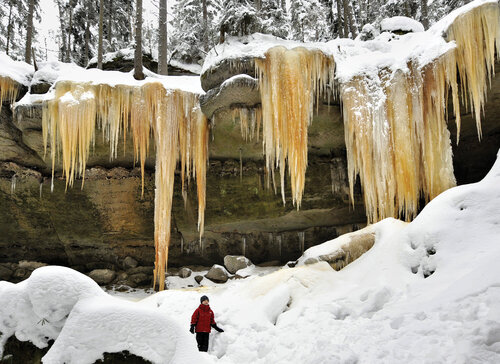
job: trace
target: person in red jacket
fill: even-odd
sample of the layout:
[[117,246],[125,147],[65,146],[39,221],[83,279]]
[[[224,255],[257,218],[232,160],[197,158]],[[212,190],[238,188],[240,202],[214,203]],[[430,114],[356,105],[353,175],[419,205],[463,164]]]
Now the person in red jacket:
[[209,335],[212,327],[219,332],[224,332],[224,330],[218,327],[214,319],[214,314],[209,305],[209,300],[207,296],[202,296],[200,299],[201,304],[194,312],[191,319],[191,323],[190,332],[194,334],[196,331],[196,338],[198,346],[199,351],[207,352],[209,344]]

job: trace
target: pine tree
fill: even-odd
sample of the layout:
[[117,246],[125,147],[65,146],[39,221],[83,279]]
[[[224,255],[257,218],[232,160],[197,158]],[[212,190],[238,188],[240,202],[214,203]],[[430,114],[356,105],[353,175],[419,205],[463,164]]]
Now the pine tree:
[[292,0],[290,4],[291,32],[292,38],[298,40],[307,42],[312,41],[318,41],[325,40],[326,38],[328,28],[326,20],[327,11],[323,5],[319,0]]

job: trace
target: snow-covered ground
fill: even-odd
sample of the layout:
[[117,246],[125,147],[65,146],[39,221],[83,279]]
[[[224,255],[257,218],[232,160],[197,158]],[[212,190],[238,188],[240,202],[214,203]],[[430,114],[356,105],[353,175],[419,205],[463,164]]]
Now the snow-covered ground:
[[[334,271],[326,262],[281,269],[261,275],[255,274],[246,279],[232,280],[225,284],[198,288],[170,290],[129,300],[106,294],[90,279],[70,269],[58,267],[41,267],[27,280],[18,284],[0,282],[0,329],[3,342],[13,333],[21,340],[29,340],[42,347],[50,337],[56,341],[44,358],[44,363],[91,363],[104,352],[127,350],[157,363],[334,363],[500,363],[500,209],[500,152],[497,161],[488,175],[478,183],[461,186],[448,190],[430,202],[411,224],[388,218],[370,227],[377,237],[373,248],[341,271]],[[209,354],[197,354],[194,336],[188,333],[190,316],[198,305],[201,294],[208,295],[217,322],[226,332],[211,334]],[[345,243],[346,236],[304,252],[304,257],[314,257]]]

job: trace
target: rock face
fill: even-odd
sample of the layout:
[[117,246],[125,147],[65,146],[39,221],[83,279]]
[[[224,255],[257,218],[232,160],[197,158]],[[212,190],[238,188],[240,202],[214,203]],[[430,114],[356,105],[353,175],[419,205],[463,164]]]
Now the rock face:
[[235,274],[238,270],[243,269],[247,267],[252,265],[251,261],[247,258],[243,256],[228,255],[224,257],[224,265],[228,271],[232,274]]
[[[51,157],[44,158],[41,124],[41,107],[18,106],[13,113],[7,104],[0,110],[0,278],[18,282],[30,274],[30,270],[19,266],[21,260],[69,266],[86,274],[96,269],[107,269],[128,275],[119,279],[132,286],[151,285],[153,278],[154,246],[154,145],[146,162],[145,190],[142,199],[140,171],[135,167],[131,137],[118,142],[117,159],[110,161],[108,144],[103,142],[102,133],[97,131],[95,150],[90,156],[83,191],[76,180],[74,188],[66,189],[60,171],[60,161],[56,161],[56,170],[53,188],[51,193]],[[321,103],[308,132],[309,150],[305,189],[301,210],[296,212],[291,200],[290,185],[286,182],[286,204],[275,194],[263,161],[261,140],[244,141],[238,124],[233,123],[231,108],[237,98],[221,88],[205,101],[211,105],[216,120],[209,146],[205,232],[201,240],[196,228],[197,216],[195,184],[189,184],[187,200],[184,204],[178,178],[174,189],[172,237],[169,253],[169,267],[222,264],[226,255],[243,255],[256,264],[274,260],[281,264],[295,260],[308,248],[364,226],[366,221],[359,184],[355,188],[355,207],[348,200],[347,166],[342,115],[338,103]],[[474,182],[482,178],[494,162],[500,143],[500,77],[495,77],[485,107],[482,142],[478,143],[475,122],[470,114],[463,114],[460,145],[453,144],[455,174],[459,184]],[[201,77],[204,87],[209,90],[219,87],[224,81],[236,74],[247,74],[254,77],[253,60],[246,60],[240,68],[235,69],[224,63]],[[242,88],[237,99],[249,108],[256,100]],[[229,82],[225,87],[247,87],[238,82]],[[451,140],[455,140],[454,122],[450,119]],[[123,264],[128,256],[137,262],[136,268],[132,263]]]

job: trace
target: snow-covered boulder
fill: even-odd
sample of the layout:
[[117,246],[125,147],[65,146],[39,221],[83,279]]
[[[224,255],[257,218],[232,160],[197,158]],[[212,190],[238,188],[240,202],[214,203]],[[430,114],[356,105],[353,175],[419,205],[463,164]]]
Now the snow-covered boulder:
[[298,261],[297,265],[308,265],[323,261],[328,263],[336,270],[340,270],[350,263],[357,259],[371,248],[375,242],[375,230],[373,224],[363,229],[343,235],[337,238],[319,245],[307,249]]
[[199,353],[192,337],[174,318],[157,309],[109,296],[89,277],[68,268],[53,266],[47,266],[35,270],[29,279],[17,284],[0,281],[0,333],[0,357],[2,356],[4,343],[14,334],[19,341],[30,341],[39,348],[47,347],[49,340],[56,340],[42,360],[44,364],[54,364],[71,363],[90,364],[103,358],[103,352],[114,353],[125,351],[155,363],[206,363],[205,357]]
[[246,268],[252,265],[252,262],[247,258],[243,256],[232,255],[228,255],[224,257],[224,264],[226,268],[231,274],[235,274],[238,270]]
[[419,22],[415,20],[408,17],[402,16],[397,16],[389,18],[383,19],[380,24],[381,32],[390,32],[398,34],[404,34],[412,32],[414,33],[421,32],[425,32],[424,26]]
[[205,276],[205,278],[217,283],[226,283],[229,277],[229,273],[228,272],[223,266],[215,264],[211,268]]

